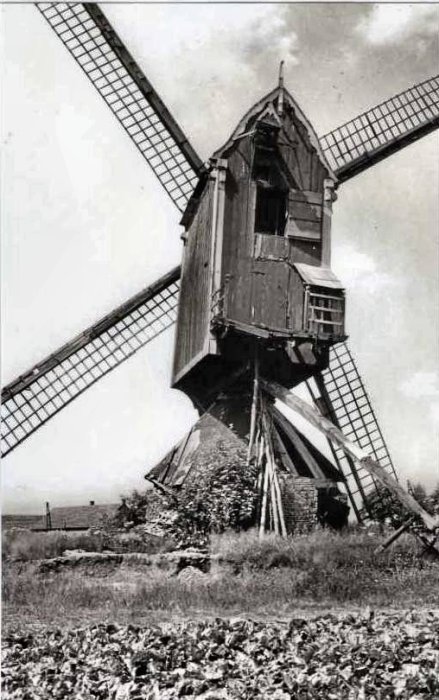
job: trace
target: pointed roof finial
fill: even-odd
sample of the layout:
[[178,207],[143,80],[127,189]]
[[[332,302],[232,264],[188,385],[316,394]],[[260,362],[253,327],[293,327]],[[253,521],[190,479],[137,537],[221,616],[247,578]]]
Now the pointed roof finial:
[[284,61],[283,59],[280,63],[279,68],[279,79],[278,86],[281,88],[285,87],[284,86]]
[[277,112],[280,117],[283,115],[284,95],[284,77],[283,73],[284,65],[284,61],[282,60],[279,67],[279,79],[278,84],[279,92],[277,108]]

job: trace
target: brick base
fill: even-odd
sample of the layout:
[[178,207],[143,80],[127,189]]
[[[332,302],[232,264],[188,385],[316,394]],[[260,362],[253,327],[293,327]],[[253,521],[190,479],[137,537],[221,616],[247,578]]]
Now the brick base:
[[282,478],[282,482],[281,489],[286,527],[289,533],[298,533],[307,532],[314,528],[318,522],[318,491],[312,478],[300,477],[295,478],[286,476]]

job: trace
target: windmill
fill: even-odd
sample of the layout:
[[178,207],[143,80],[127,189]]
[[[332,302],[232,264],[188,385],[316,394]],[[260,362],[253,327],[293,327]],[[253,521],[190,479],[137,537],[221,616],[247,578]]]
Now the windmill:
[[[44,4],[39,9],[104,99],[150,165],[171,198],[189,222],[197,207],[197,197],[206,183],[216,178],[218,192],[221,188],[221,178],[227,178],[227,166],[217,162],[212,168],[203,165],[179,127],[97,6],[90,4],[72,6]],[[180,271],[175,269],[6,387],[3,392],[3,454],[13,450],[66,405],[172,323],[175,319]],[[340,184],[432,130],[438,126],[438,80],[433,78],[409,89],[317,140],[314,147],[319,153],[333,184]],[[341,340],[343,333],[331,333],[310,362],[298,363],[303,371],[314,362],[313,373],[301,372],[302,381],[314,377],[318,385],[315,398],[325,414],[342,427],[345,436],[354,438],[392,474],[393,467],[367,396],[352,357],[343,341],[333,346],[329,366],[327,352],[332,341]],[[376,482],[369,472],[355,467],[352,458],[337,445],[333,446],[334,456],[349,490],[352,507],[360,518],[360,503],[367,502],[367,492]],[[289,96],[279,84],[279,94],[264,102],[272,103],[263,119],[266,130],[275,129],[279,113],[279,96],[283,94],[285,110],[289,108]],[[340,320],[343,303],[341,286],[338,282],[336,308],[329,313],[317,311],[318,319],[307,319],[309,323]],[[330,218],[331,183],[321,182],[321,226]],[[313,294],[313,288],[328,288],[307,277],[309,262],[303,264],[302,276],[296,268],[304,293]],[[222,384],[217,376],[219,384],[201,396],[195,386],[187,389],[202,409]],[[301,349],[311,355],[318,345],[308,342],[315,329],[301,328],[310,335]],[[218,314],[214,314],[217,326],[209,341],[215,345],[223,331]],[[298,235],[296,239],[315,245],[316,227],[307,226],[308,239]],[[319,203],[299,200],[301,189],[296,184],[296,205],[315,209]],[[261,376],[267,377],[264,365],[268,360],[262,356],[257,360],[261,365]],[[259,329],[272,330],[264,319],[259,319]],[[210,301],[221,304],[221,292],[217,293]],[[235,326],[231,333],[249,333]],[[285,236],[273,235],[277,245]],[[263,163],[258,178],[264,182]],[[286,377],[275,376],[284,385]],[[320,264],[311,259],[311,268]],[[268,181],[268,189],[277,183]],[[325,262],[330,262],[327,248]],[[273,174],[282,180],[284,174]],[[310,387],[316,392],[315,381]],[[271,351],[283,354],[279,348]]]

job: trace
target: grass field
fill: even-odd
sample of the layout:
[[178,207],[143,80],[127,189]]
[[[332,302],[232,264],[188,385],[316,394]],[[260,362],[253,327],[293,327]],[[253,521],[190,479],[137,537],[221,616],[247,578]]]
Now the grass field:
[[[439,590],[439,564],[420,557],[416,540],[407,534],[384,553],[374,553],[383,537],[376,533],[354,531],[339,535],[326,531],[285,539],[269,536],[260,541],[254,531],[240,534],[230,533],[212,538],[211,549],[213,560],[210,572],[205,574],[192,570],[177,576],[174,571],[127,561],[118,566],[111,562],[64,568],[56,572],[40,573],[38,559],[61,554],[61,533],[46,533],[37,541],[24,532],[19,539],[15,534],[15,547],[4,548],[3,585],[3,629],[67,625],[109,621],[123,623],[191,617],[243,615],[270,618],[283,618],[299,611],[350,610],[368,606],[376,608],[432,608],[437,606]],[[79,541],[69,537],[68,548]]]
[[[190,566],[178,571],[174,555],[165,554],[170,544],[151,543],[152,551],[142,555],[106,555],[112,538],[58,533],[31,534],[20,530],[7,535],[3,551],[3,638],[2,697],[35,700],[78,698],[126,700],[175,700],[197,696],[201,700],[296,700],[433,700],[439,698],[439,613],[437,606],[439,587],[439,563],[421,557],[415,538],[404,535],[389,551],[375,553],[384,535],[355,529],[340,535],[326,531],[285,539],[268,535],[260,541],[256,532],[229,533],[211,538],[210,570],[205,573]],[[65,549],[101,550],[102,554],[59,558]],[[124,540],[125,552],[134,549],[137,543]],[[120,552],[121,540],[116,536],[113,547]]]

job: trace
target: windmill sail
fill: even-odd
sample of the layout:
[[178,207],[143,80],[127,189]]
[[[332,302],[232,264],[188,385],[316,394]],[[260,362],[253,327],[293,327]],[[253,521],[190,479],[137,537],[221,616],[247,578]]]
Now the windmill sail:
[[177,207],[183,212],[187,201],[194,188],[202,168],[202,162],[154,89],[128,51],[100,9],[93,3],[78,4],[54,3],[38,3],[37,7],[105,101],[146,160]]
[[3,389],[1,412],[1,450],[3,456],[9,453],[42,425],[97,381],[136,352],[175,322],[178,296],[180,268],[178,267],[116,309]]
[[319,139],[324,152],[340,181],[345,181],[367,169],[376,163],[439,127],[439,75],[422,82],[391,98],[351,120]]
[[[176,269],[113,312],[4,388],[2,392],[2,456],[7,454],[78,396],[175,321],[180,268]],[[94,4],[74,5],[45,3],[37,6],[98,90],[151,166],[177,206],[182,209],[196,182],[202,163],[152,87],[129,54],[101,11]],[[432,78],[386,102],[320,139],[326,155],[342,182],[439,126],[438,111],[438,78]],[[393,127],[390,118],[384,116],[391,109],[400,116]],[[381,123],[379,138],[368,125],[367,116],[374,124],[375,133]],[[353,487],[353,498],[361,499],[362,493]]]
[[[341,343],[331,348],[329,367],[316,377],[317,393],[310,380],[307,384],[314,401],[322,414],[338,427],[346,437],[363,449],[389,474],[396,479],[397,475],[369,397],[353,357],[345,343]],[[364,468],[359,468],[339,445],[329,443],[336,463],[346,480],[346,486],[351,503],[358,520],[363,520],[368,510],[368,498],[376,491],[377,483],[371,473]]]

